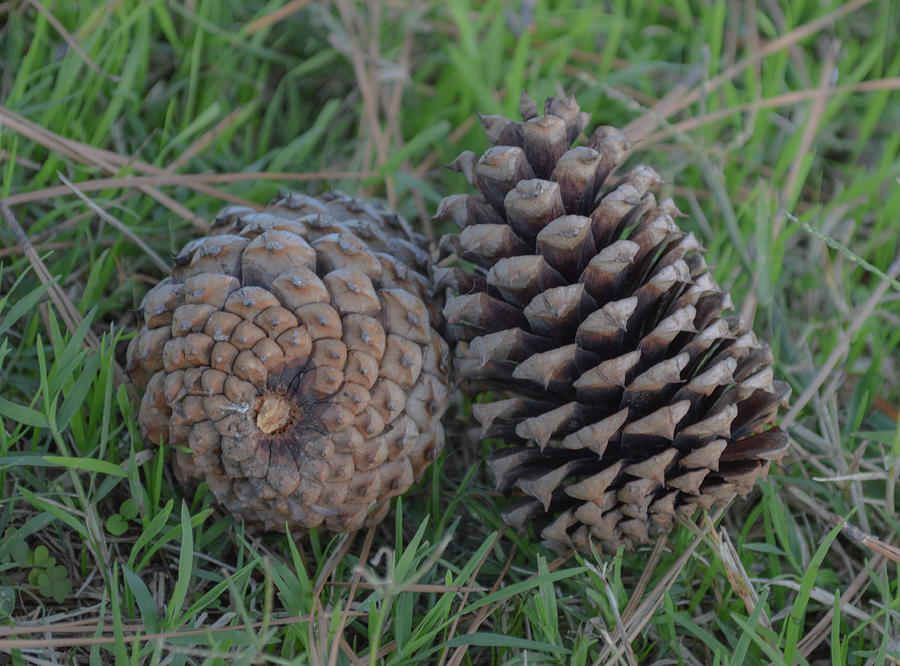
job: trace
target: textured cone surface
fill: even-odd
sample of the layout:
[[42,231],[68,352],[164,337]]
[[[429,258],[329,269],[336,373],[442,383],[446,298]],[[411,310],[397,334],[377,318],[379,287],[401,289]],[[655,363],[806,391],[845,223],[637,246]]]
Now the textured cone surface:
[[[634,547],[669,529],[676,513],[688,515],[747,492],[787,448],[787,436],[771,423],[789,395],[788,385],[773,381],[771,351],[735,318],[722,315],[733,305],[711,277],[695,236],[682,232],[673,220],[680,214],[671,200],[657,202],[652,190],[662,181],[653,169],[640,165],[609,184],[605,180],[622,159],[628,142],[615,128],[600,127],[580,146],[569,148],[589,121],[572,98],[548,98],[543,116],[538,116],[535,103],[523,94],[521,123],[495,115],[480,118],[493,145],[481,157],[465,152],[451,166],[464,173],[481,194],[456,194],[441,201],[436,218],[459,224],[462,233],[441,239],[442,263],[435,279],[452,293],[443,310],[459,373],[472,393],[492,392],[473,406],[483,437],[500,438],[514,446],[497,451],[488,461],[500,489],[523,496],[504,511],[504,519],[520,528],[533,524],[547,545],[557,550]],[[474,266],[470,271],[453,262],[454,255]]]
[[439,453],[445,440],[440,420],[447,405],[449,348],[435,330],[441,314],[433,309],[424,239],[404,235],[399,218],[381,207],[335,192],[320,199],[292,194],[278,200],[262,213],[241,206],[224,209],[214,221],[211,235],[188,243],[176,258],[173,273],[147,293],[142,305],[143,326],[127,348],[128,372],[144,393],[139,417],[145,438],[176,447],[174,467],[177,479],[189,488],[205,480],[221,505],[252,528],[323,527],[335,531],[353,531],[384,518],[391,498],[406,491]]

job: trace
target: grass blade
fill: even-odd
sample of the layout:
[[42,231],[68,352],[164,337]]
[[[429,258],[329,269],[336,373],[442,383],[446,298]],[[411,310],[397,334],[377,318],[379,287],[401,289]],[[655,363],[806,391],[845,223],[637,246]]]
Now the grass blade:
[[191,523],[191,517],[186,504],[182,500],[181,507],[181,534],[178,565],[178,573],[170,601],[167,605],[164,626],[168,629],[175,629],[180,623],[174,620],[179,617],[187,595],[188,589],[190,585],[194,559],[193,542],[193,531]]

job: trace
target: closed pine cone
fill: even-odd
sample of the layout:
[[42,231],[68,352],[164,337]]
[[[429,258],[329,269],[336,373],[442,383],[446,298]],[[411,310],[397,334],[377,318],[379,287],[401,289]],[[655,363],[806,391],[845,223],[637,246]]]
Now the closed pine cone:
[[[773,380],[771,351],[735,317],[722,316],[733,305],[711,277],[694,234],[682,232],[673,220],[681,214],[670,199],[658,203],[651,190],[662,181],[654,169],[639,165],[607,187],[604,183],[626,152],[626,139],[616,128],[599,127],[581,146],[570,148],[590,119],[571,98],[549,98],[540,117],[534,101],[522,94],[522,123],[494,115],[480,118],[493,145],[481,157],[466,151],[453,164],[481,193],[449,195],[441,203],[436,217],[462,226],[461,234],[442,238],[443,265],[436,277],[438,284],[455,292],[444,308],[449,338],[455,345],[457,372],[473,395],[491,391],[472,407],[483,436],[517,444],[497,451],[488,461],[500,489],[526,496],[504,510],[504,520],[521,529],[535,523],[544,543],[555,550],[634,547],[669,529],[677,512],[686,515],[748,492],[787,449],[786,433],[770,425],[790,394],[788,385]],[[454,256],[474,265],[471,271],[453,263]]]
[[145,390],[139,415],[144,437],[176,447],[174,471],[181,484],[190,488],[205,480],[221,506],[252,528],[270,529],[323,527],[335,531],[353,531],[384,518],[391,498],[405,492],[443,448],[441,417],[446,408],[449,349],[434,328],[441,314],[432,308],[432,286],[425,277],[429,258],[419,238],[405,239],[398,218],[384,209],[336,192],[320,199],[291,193],[260,213],[244,207],[225,208],[214,221],[211,235],[188,243],[175,259],[176,269],[146,295],[142,305],[143,326],[128,347],[128,369],[136,385]]

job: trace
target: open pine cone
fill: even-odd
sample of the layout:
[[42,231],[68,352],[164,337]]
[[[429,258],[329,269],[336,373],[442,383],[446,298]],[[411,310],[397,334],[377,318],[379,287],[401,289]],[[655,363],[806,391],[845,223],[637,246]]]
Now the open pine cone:
[[[522,94],[520,123],[497,115],[480,118],[493,145],[481,157],[466,151],[453,163],[482,194],[456,194],[442,200],[436,218],[458,224],[463,232],[441,239],[442,265],[435,277],[438,285],[456,292],[444,306],[449,339],[455,342],[457,371],[473,394],[491,391],[472,407],[483,436],[518,444],[498,451],[488,461],[501,490],[519,489],[526,497],[506,508],[503,519],[520,529],[536,522],[544,543],[555,550],[588,549],[590,540],[606,551],[643,544],[672,525],[675,512],[688,515],[747,492],[787,450],[786,433],[770,425],[791,392],[786,384],[773,381],[771,351],[735,318],[721,315],[733,305],[711,277],[694,234],[682,232],[672,219],[680,215],[671,199],[657,203],[652,191],[662,180],[651,167],[637,166],[608,187],[603,183],[624,157],[628,141],[616,128],[600,127],[581,145],[570,148],[590,119],[571,98],[549,97],[541,117],[533,100]],[[455,256],[475,266],[469,270],[452,261]]]
[[278,200],[262,214],[245,207],[228,207],[214,220],[212,235],[189,242],[176,258],[173,273],[147,293],[142,305],[143,326],[127,350],[128,371],[137,386],[145,390],[139,415],[143,433],[149,440],[176,446],[174,469],[179,481],[189,488],[205,480],[220,504],[250,528],[318,527],[349,532],[383,519],[391,498],[405,492],[443,448],[441,417],[446,408],[449,349],[434,328],[441,314],[433,308],[432,287],[426,275],[429,259],[423,239],[405,237],[398,217],[385,209],[336,192],[321,199],[292,194]]

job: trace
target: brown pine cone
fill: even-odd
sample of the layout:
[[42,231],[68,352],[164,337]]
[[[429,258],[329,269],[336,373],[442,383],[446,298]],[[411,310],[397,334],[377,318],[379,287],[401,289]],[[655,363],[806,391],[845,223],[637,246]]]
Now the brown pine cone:
[[[590,540],[606,551],[643,544],[672,525],[675,512],[688,515],[747,492],[787,450],[786,433],[770,425],[790,394],[788,385],[773,380],[771,351],[734,317],[722,317],[733,303],[711,277],[694,234],[682,232],[673,220],[681,215],[670,199],[657,203],[652,191],[662,180],[651,167],[637,166],[608,187],[604,182],[624,157],[628,140],[616,129],[604,126],[571,149],[590,119],[571,98],[549,98],[541,117],[533,100],[522,94],[522,123],[495,115],[480,118],[493,145],[481,157],[466,151],[453,163],[482,194],[456,194],[442,200],[436,218],[461,225],[463,231],[440,241],[444,260],[435,280],[456,293],[444,306],[449,339],[456,343],[457,371],[471,394],[483,397],[472,407],[483,436],[518,445],[497,451],[488,462],[502,491],[515,488],[526,496],[505,509],[504,520],[520,528],[537,521],[543,541],[554,550],[588,549]],[[471,270],[453,263],[454,256],[472,264]]]
[[434,328],[439,321],[427,272],[429,260],[422,238],[405,238],[398,217],[383,208],[334,192],[320,199],[291,193],[260,213],[244,207],[228,207],[214,220],[212,235],[189,242],[176,258],[173,273],[147,293],[142,305],[143,326],[127,348],[128,370],[137,387],[145,390],[139,415],[144,437],[176,447],[174,472],[186,488],[205,480],[221,506],[252,528],[275,529],[322,526],[333,531],[353,531],[383,519],[391,498],[406,491],[440,452],[445,437],[440,420],[447,406],[449,350]]

